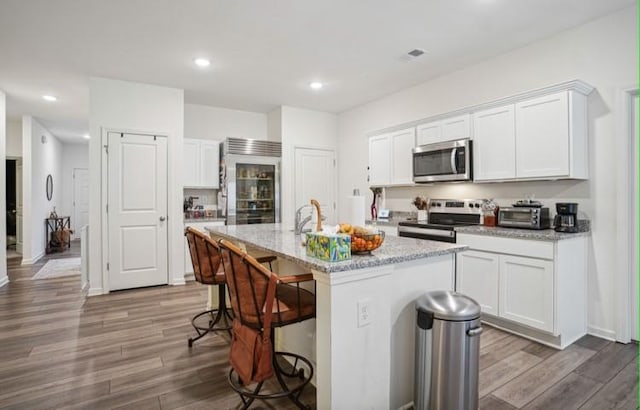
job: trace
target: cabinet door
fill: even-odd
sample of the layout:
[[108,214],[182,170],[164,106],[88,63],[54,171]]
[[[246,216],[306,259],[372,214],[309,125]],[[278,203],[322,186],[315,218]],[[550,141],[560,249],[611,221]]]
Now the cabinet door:
[[553,332],[553,322],[554,302],[553,291],[554,287],[553,278],[553,261],[506,255],[501,255],[500,260],[500,298],[499,315],[504,318],[545,331]]
[[219,141],[201,141],[200,146],[200,185],[209,188],[219,188]]
[[391,184],[413,184],[413,171],[412,150],[415,146],[415,128],[408,129],[396,132],[390,134],[391,154]]
[[491,253],[474,251],[466,251],[457,254],[456,279],[456,291],[466,295],[474,299],[480,304],[482,313],[498,316],[499,255]]
[[435,121],[429,123],[421,124],[416,127],[417,135],[417,146],[433,143],[441,142],[441,121]]
[[517,103],[515,107],[516,117],[516,177],[521,178],[564,176],[569,175],[569,128],[568,95],[566,91]]
[[378,136],[370,137],[369,142],[369,185],[374,186],[388,185],[390,181],[391,166],[390,139],[388,134]]
[[473,163],[474,169],[474,180],[481,181],[508,179],[515,177],[515,129],[514,106],[508,105],[474,113]]
[[200,144],[198,140],[184,139],[183,150],[183,185],[189,187],[196,187],[200,185],[200,157],[199,148]]
[[446,141],[470,138],[471,134],[470,125],[470,114],[465,114],[459,116],[448,118],[441,121],[441,141]]

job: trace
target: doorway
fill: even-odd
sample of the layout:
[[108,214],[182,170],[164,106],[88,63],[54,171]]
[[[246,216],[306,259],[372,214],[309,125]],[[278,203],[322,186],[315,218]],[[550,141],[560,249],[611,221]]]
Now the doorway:
[[20,158],[6,158],[6,232],[7,258],[20,257],[22,252],[22,162]]
[[295,209],[308,204],[311,198],[317,199],[321,205],[322,214],[326,217],[325,225],[334,225],[337,223],[336,218],[336,193],[337,179],[335,155],[335,151],[330,149],[297,147],[295,149]]
[[107,266],[110,291],[149,286],[168,284],[168,232],[167,209],[168,205],[167,192],[168,177],[167,168],[167,137],[158,136],[109,132],[107,146],[108,166],[107,196],[108,200],[106,211],[108,243],[108,253]]
[[88,169],[82,168],[73,168],[73,210],[72,227],[74,234],[74,238],[80,238],[82,226],[88,225],[88,219],[89,211],[88,207],[89,193],[89,184]]

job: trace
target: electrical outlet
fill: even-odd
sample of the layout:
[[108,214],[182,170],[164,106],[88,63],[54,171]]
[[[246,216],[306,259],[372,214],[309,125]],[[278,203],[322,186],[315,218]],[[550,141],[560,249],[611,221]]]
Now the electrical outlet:
[[370,324],[372,319],[371,318],[372,313],[371,306],[371,299],[362,299],[357,302],[358,320],[358,327],[362,327],[366,326]]

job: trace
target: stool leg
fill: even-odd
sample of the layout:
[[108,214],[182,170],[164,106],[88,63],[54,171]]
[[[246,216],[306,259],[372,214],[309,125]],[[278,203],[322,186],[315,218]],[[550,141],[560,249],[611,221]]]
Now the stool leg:
[[[219,300],[217,309],[212,310],[198,314],[192,320],[192,324],[199,336],[188,339],[188,346],[192,347],[193,343],[212,331],[224,330],[228,332],[231,337],[231,326],[229,321],[234,319],[226,305],[226,286],[225,283],[218,285],[218,296]],[[211,316],[208,328],[204,329],[197,327],[195,323],[196,318],[208,312]],[[216,325],[222,321],[220,320],[224,320],[224,327],[215,328]],[[213,312],[216,312],[214,317]]]

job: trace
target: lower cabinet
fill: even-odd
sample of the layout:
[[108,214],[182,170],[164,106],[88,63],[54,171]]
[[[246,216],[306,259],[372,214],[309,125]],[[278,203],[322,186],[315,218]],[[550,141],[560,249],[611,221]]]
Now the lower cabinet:
[[457,259],[457,281],[456,290],[459,292],[471,297],[481,305],[481,312],[498,316],[498,302],[499,294],[498,290],[499,268],[498,255],[485,252],[469,251],[458,254]]
[[[211,221],[207,222],[185,222],[185,231],[187,227],[192,227],[202,232],[205,232],[205,227],[210,226],[224,226],[226,222],[222,221]],[[185,237],[184,241],[185,251],[185,276],[192,275],[194,271],[193,268],[191,257],[186,239]]]
[[469,245],[470,249],[456,255],[456,290],[476,300],[480,304],[484,319],[488,322],[556,347],[563,348],[586,333],[586,238],[578,237],[556,241],[543,241],[483,236],[458,233],[458,243]]

